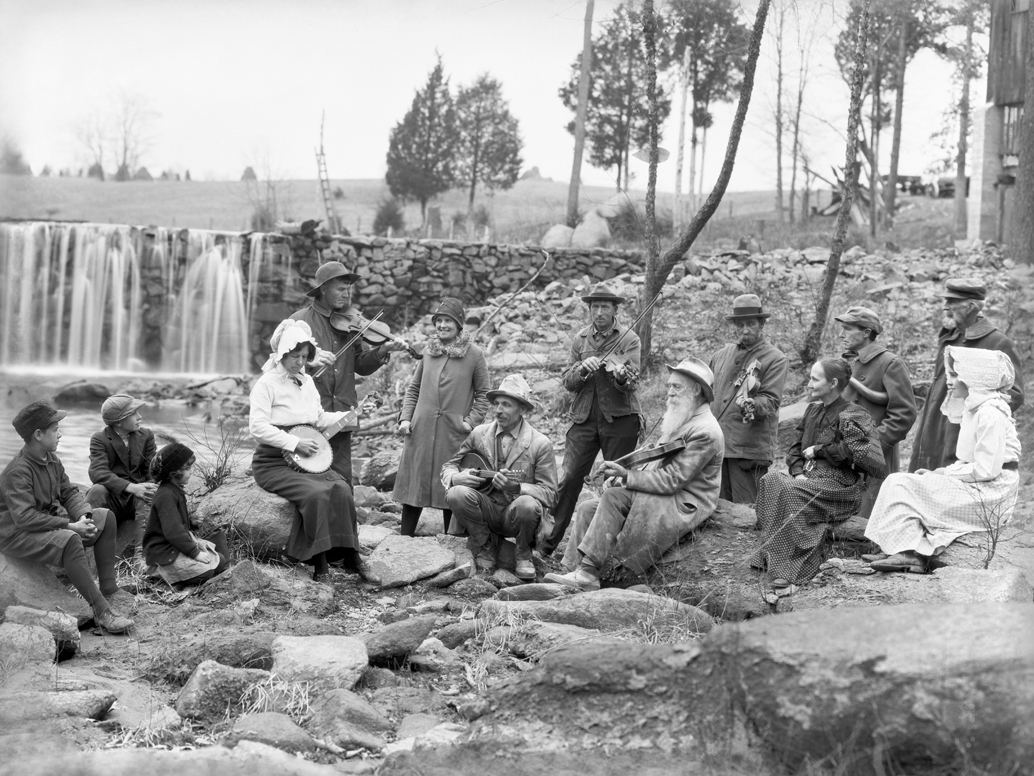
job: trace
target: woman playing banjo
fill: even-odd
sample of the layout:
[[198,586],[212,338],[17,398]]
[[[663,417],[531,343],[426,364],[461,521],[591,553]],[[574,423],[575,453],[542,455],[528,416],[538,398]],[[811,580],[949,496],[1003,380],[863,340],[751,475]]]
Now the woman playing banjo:
[[314,565],[313,579],[327,582],[330,562],[343,558],[347,568],[359,570],[357,520],[351,487],[334,469],[317,474],[296,470],[288,462],[282,451],[289,451],[305,456],[314,456],[320,448],[317,440],[301,438],[285,430],[305,423],[322,430],[340,422],[350,413],[324,411],[314,381],[305,371],[305,366],[316,354],[316,344],[309,325],[303,321],[290,319],[280,322],[270,341],[272,352],[251,392],[250,431],[258,443],[252,462],[253,477],[259,486],[292,502],[298,510],[286,549],[288,556]]

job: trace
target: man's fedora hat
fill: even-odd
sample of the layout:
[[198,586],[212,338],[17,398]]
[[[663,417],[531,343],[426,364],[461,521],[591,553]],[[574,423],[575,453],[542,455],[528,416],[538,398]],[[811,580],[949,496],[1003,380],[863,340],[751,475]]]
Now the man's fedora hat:
[[736,297],[733,302],[733,309],[730,315],[724,316],[727,321],[739,320],[753,318],[758,318],[764,320],[768,319],[772,315],[763,312],[760,298],[754,294],[744,294]]
[[324,264],[319,267],[315,275],[313,288],[305,294],[306,296],[313,297],[317,295],[319,288],[329,281],[336,278],[343,278],[349,283],[354,283],[361,278],[359,275],[348,271],[346,267],[340,262],[336,261],[332,261]]
[[870,329],[876,334],[880,334],[883,330],[880,318],[876,312],[868,308],[860,306],[852,306],[844,313],[834,318],[839,323],[857,326],[863,329]]
[[491,402],[499,396],[507,396],[525,404],[530,411],[536,407],[531,395],[531,388],[522,374],[514,373],[503,378],[498,389],[487,391],[487,399]]
[[710,403],[714,398],[713,390],[714,374],[707,364],[701,360],[693,357],[688,357],[675,366],[666,365],[667,369],[684,375],[696,381],[701,385],[705,400]]
[[586,303],[590,303],[593,301],[608,301],[617,304],[623,303],[626,299],[613,291],[612,287],[604,281],[595,285],[587,295],[581,297],[581,300]]

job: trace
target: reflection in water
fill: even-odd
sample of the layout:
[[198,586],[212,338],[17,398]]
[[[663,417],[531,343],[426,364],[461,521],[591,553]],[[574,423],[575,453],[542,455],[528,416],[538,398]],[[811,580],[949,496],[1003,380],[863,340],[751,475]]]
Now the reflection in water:
[[[191,437],[203,441],[207,438],[214,447],[218,447],[219,433],[218,419],[210,420],[208,413],[217,413],[219,409],[202,405],[188,406],[181,402],[166,401],[159,406],[150,403],[141,410],[145,425],[155,432],[159,447],[169,440],[162,437],[171,436],[194,449],[200,460],[211,460],[213,452],[196,443]],[[69,414],[60,424],[61,438],[57,452],[72,482],[89,485],[89,440],[92,435],[103,428],[98,403],[96,407],[59,406]],[[22,447],[22,442],[11,425],[14,415],[26,402],[20,396],[15,403],[5,396],[0,401],[0,471]],[[253,450],[253,443],[248,436],[245,445],[240,452],[236,471],[241,472],[250,467],[250,457]],[[246,425],[246,418],[228,418],[225,423]]]

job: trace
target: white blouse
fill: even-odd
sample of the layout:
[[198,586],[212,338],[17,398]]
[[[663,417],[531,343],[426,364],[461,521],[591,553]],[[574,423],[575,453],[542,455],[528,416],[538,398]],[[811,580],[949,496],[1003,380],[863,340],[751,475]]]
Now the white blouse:
[[261,376],[251,391],[250,402],[249,431],[258,442],[293,452],[301,439],[278,428],[306,424],[322,430],[335,423],[345,416],[347,412],[325,412],[322,407],[320,396],[311,376],[304,373],[296,375],[301,384],[279,364],[275,368]]
[[1005,400],[999,396],[993,396],[972,407],[968,406],[962,417],[956,451],[957,461],[944,469],[944,474],[968,482],[980,482],[993,480],[1001,474],[1003,464],[1018,461],[1021,450],[1014,422]]

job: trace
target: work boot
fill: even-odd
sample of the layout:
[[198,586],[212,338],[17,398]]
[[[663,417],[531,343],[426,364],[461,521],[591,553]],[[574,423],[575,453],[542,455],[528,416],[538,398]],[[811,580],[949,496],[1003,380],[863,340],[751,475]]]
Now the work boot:
[[471,553],[475,558],[475,566],[477,570],[488,573],[492,572],[496,568],[497,562],[496,558],[497,548],[491,536],[486,543],[479,546],[471,535],[467,540],[467,547]]
[[551,573],[544,576],[543,581],[549,583],[557,583],[583,591],[591,591],[600,589],[600,583],[598,577],[592,574],[588,571],[580,567],[574,571],[566,574],[561,574]]
[[95,613],[94,622],[100,627],[112,634],[120,634],[125,633],[134,626],[133,620],[116,614],[110,607],[99,613]]
[[515,576],[524,581],[534,581],[536,578],[536,570],[533,561],[529,559],[525,560],[516,560]]

